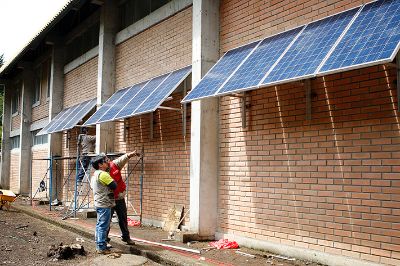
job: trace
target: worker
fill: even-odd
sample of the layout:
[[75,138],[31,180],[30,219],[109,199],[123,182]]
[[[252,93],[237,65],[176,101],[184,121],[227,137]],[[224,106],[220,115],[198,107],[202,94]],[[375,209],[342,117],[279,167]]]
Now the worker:
[[122,234],[121,237],[122,241],[127,243],[129,245],[133,245],[135,241],[131,241],[130,234],[128,227],[127,216],[127,209],[125,200],[126,190],[126,186],[125,182],[122,177],[121,173],[121,169],[125,166],[129,159],[135,156],[141,156],[135,151],[125,154],[114,160],[109,162],[110,170],[110,175],[116,183],[118,187],[114,191],[115,206],[112,210],[111,215],[113,215],[115,210],[117,215],[118,219],[119,226]]
[[87,171],[90,164],[90,158],[87,154],[94,153],[96,140],[96,136],[88,135],[88,128],[84,127],[81,128],[81,133],[78,137],[78,143],[80,150],[81,153],[80,158],[80,162],[78,167],[77,182],[82,182],[83,179]]
[[91,179],[91,186],[93,191],[94,201],[94,205],[96,209],[97,217],[96,229],[95,234],[96,246],[96,250],[98,254],[110,254],[110,250],[107,246],[107,241],[108,233],[110,225],[111,217],[111,210],[115,205],[114,195],[113,191],[117,188],[117,185],[108,172],[110,166],[107,157],[104,155],[99,155],[92,159],[91,163],[95,171]]

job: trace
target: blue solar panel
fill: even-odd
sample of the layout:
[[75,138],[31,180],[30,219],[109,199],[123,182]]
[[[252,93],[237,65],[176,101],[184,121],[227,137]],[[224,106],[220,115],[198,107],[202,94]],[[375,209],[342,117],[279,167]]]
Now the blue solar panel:
[[134,85],[130,88],[127,91],[103,116],[96,122],[101,122],[112,121],[116,114],[121,111],[124,107],[141,89],[145,83],[141,83]]
[[215,94],[226,80],[235,70],[241,63],[253,50],[257,45],[260,41],[249,44],[229,51],[217,62],[205,76],[194,89],[192,89],[186,97],[181,101],[184,102],[191,101],[211,96]]
[[50,132],[48,133],[53,133],[61,131],[65,124],[66,124],[71,120],[75,118],[76,114],[80,112],[80,110],[84,107],[85,103],[81,103],[76,105],[75,105],[70,108],[71,110],[68,115],[65,116],[62,122],[58,123],[57,126],[48,131]]
[[160,105],[179,85],[191,72],[191,66],[172,72],[170,76],[157,88],[157,90],[152,93],[150,97],[149,97],[135,110],[134,115],[136,115],[148,112],[152,112],[156,110]]
[[67,117],[70,116],[73,110],[73,107],[68,107],[70,108],[65,109],[65,113],[63,110],[62,112],[62,116],[58,116],[57,114],[57,119],[53,125],[47,129],[48,134],[49,133],[53,132],[53,130],[57,128],[60,124],[63,124]]
[[331,55],[322,67],[319,73],[331,72],[337,70],[341,70],[358,67],[374,63],[381,63],[388,62],[393,60],[399,48],[400,36],[400,0],[382,1],[373,2],[364,6],[362,10]]
[[[72,128],[80,122],[94,107],[95,107],[97,99],[93,99],[82,103],[82,108],[76,110],[76,115],[66,123],[62,128],[62,130],[67,130]],[[57,131],[61,131],[58,127],[57,130]]]
[[46,125],[41,131],[36,134],[37,136],[41,135],[48,134],[48,130],[51,128],[53,128],[55,124],[59,122],[59,121],[65,114],[65,113],[70,111],[69,108],[63,110],[52,119],[49,124]]
[[337,41],[352,19],[359,9],[357,8],[308,24],[304,30],[278,63],[262,83],[264,85],[268,84],[268,85],[285,81],[309,77],[314,75],[319,66]]
[[113,118],[115,119],[120,119],[128,117],[133,115],[134,112],[142,102],[154,92],[163,82],[170,74],[171,73],[169,73],[158,77],[156,77],[152,79],[141,89],[139,93],[138,92],[132,100]]
[[124,88],[126,89],[122,89],[116,92],[99,108],[84,124],[85,125],[89,125],[96,124],[99,119],[126,93],[129,88]]
[[303,27],[301,27],[264,39],[261,43],[248,58],[223,86],[217,93],[219,95],[229,92],[229,93],[257,86],[262,79],[295,38]]

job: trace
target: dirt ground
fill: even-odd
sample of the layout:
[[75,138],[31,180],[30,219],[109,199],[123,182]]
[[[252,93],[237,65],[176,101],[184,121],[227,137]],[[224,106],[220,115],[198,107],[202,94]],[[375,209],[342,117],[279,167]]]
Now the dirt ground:
[[[93,260],[100,256],[105,256],[96,254],[95,249],[95,244],[94,240],[88,239],[81,236],[45,222],[31,217],[15,210],[10,211],[0,210],[0,265],[94,265]],[[51,245],[59,246],[60,242],[67,246],[76,243],[81,244],[84,248],[87,254],[86,256],[81,256],[77,255],[73,258],[69,260],[57,260],[47,257],[47,253]],[[158,265],[150,261],[143,265]]]
[[[76,238],[80,238],[81,236],[62,229],[56,226],[15,211],[8,212],[0,210],[0,235],[7,240],[0,242],[0,265],[40,265],[44,264],[51,265],[75,265],[79,264],[88,265],[92,265],[92,259],[98,256],[95,252],[95,244],[93,240],[89,239],[84,239],[83,245],[88,252],[88,257],[78,257],[71,261],[54,262],[46,257],[49,245],[58,245],[61,241],[65,244],[71,244],[76,243]],[[168,233],[159,228],[147,226],[143,226],[137,227],[129,227],[131,232],[131,236],[137,244],[135,248],[147,250],[160,251],[164,248],[154,246],[150,247],[140,242],[141,239],[170,245],[183,247],[191,249],[201,250],[201,254],[197,254],[177,252],[168,248],[171,252],[163,253],[164,258],[175,261],[180,261],[187,266],[188,264],[183,262],[186,256],[194,259],[194,263],[189,265],[242,265],[250,266],[254,265],[301,266],[321,266],[321,264],[300,260],[263,251],[245,248],[219,250],[213,249],[209,249],[209,242],[194,242],[187,244],[182,242],[182,232],[175,233],[175,239],[171,241],[163,241],[168,238]],[[64,222],[70,225],[95,229],[96,218],[87,219],[82,217],[77,219],[67,219]],[[48,216],[51,212],[52,219],[61,219],[63,212],[59,212],[55,210],[48,212],[48,205],[34,207],[35,212]],[[112,241],[121,242],[118,236],[120,233],[118,223],[113,222],[110,234]],[[149,261],[144,265],[159,265],[154,262]],[[28,227],[17,229],[16,228],[22,225],[28,225]],[[33,231],[37,231],[37,237],[33,236]],[[23,254],[22,251],[27,251],[29,254]],[[13,256],[14,253],[19,255]]]

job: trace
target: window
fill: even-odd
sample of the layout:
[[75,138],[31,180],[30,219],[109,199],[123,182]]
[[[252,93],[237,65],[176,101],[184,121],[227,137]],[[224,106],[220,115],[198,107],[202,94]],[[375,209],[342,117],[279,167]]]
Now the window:
[[46,134],[47,135],[42,135],[36,136],[37,134],[40,130],[36,130],[31,132],[32,134],[32,142],[33,146],[35,145],[39,145],[48,143],[48,135]]
[[50,91],[51,87],[50,89],[51,73],[51,60],[50,58],[47,62],[47,99],[51,98],[50,97]]
[[19,136],[12,137],[10,138],[11,144],[11,149],[18,149],[20,146],[20,136],[18,135]]
[[138,21],[164,5],[172,0],[150,0],[146,1],[138,0],[127,0],[119,7],[120,19],[120,25],[119,29],[121,30],[134,23]]
[[34,77],[34,89],[32,97],[32,105],[36,106],[40,104],[41,80],[41,72],[40,68],[39,68],[35,70]]
[[19,110],[19,103],[20,105],[19,99],[20,93],[18,88],[12,97],[12,100],[11,105],[12,115],[17,115]]
[[70,62],[75,59],[87,52],[91,49],[97,46],[99,42],[99,32],[100,24],[96,23],[93,25],[86,31],[82,34],[71,41],[67,46],[67,62]]

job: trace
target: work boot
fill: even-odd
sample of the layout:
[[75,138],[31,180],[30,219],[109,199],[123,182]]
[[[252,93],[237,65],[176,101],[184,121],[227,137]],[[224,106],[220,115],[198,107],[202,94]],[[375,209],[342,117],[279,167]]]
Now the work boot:
[[96,250],[97,255],[98,254],[105,255],[111,254],[113,252],[109,249],[104,249],[106,250]]
[[129,238],[125,239],[123,237],[122,241],[125,242],[126,242],[127,245],[135,245],[135,242],[133,241]]

